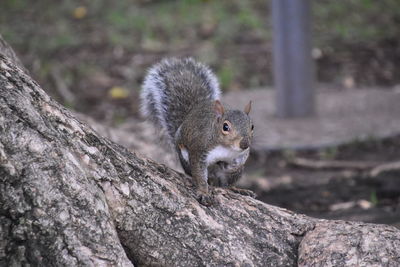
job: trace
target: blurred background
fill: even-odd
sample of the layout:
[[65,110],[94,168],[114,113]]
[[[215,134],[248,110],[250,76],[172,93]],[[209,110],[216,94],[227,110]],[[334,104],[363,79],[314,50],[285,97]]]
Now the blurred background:
[[[4,38],[14,49],[30,73],[49,94],[67,107],[90,116],[103,123],[116,126],[123,124],[138,116],[138,95],[143,78],[148,67],[166,56],[191,56],[210,65],[219,78],[222,90],[226,93],[250,93],[260,88],[271,91],[273,87],[273,38],[270,0],[260,0],[88,0],[84,1],[70,0],[53,1],[49,0],[2,0],[0,11],[0,32]],[[399,167],[373,175],[369,173],[375,167],[400,160],[400,137],[394,132],[384,138],[353,139],[344,144],[300,149],[288,147],[270,149],[266,148],[255,149],[249,164],[248,173],[241,185],[257,191],[260,200],[318,217],[360,220],[400,225],[400,182]],[[315,88],[339,95],[345,92],[358,92],[372,88],[383,93],[399,90],[400,82],[400,2],[396,0],[361,0],[329,1],[311,1],[312,13],[312,44],[311,53],[315,68]],[[303,158],[326,165],[304,163]]]
[[[3,0],[0,11],[0,30],[3,36],[16,51],[32,74],[47,91],[64,104],[79,111],[90,113],[100,119],[111,117],[117,121],[137,112],[136,99],[145,70],[152,64],[165,56],[193,56],[210,65],[216,71],[224,91],[247,89],[272,85],[272,32],[270,12],[270,1],[264,0],[169,0],[121,0],[117,1],[105,0],[82,1],[66,0],[55,1]],[[396,86],[400,81],[400,3],[396,0],[347,0],[343,1],[312,1],[313,17],[313,55],[316,63],[317,81],[334,85],[335,90],[362,85],[375,86]],[[103,107],[115,98],[125,98],[129,99],[125,105],[120,105],[109,114],[110,110]],[[112,91],[113,87],[124,89]]]

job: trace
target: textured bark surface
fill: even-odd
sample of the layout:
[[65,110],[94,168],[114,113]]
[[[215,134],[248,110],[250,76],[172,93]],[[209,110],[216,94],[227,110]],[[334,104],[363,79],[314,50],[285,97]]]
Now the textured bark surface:
[[214,190],[218,204],[208,207],[200,206],[194,197],[195,192],[190,177],[137,155],[101,136],[54,101],[28,76],[0,52],[0,266],[19,266],[25,264],[36,266],[124,266],[141,265],[176,266],[292,266],[298,263],[302,265],[333,265],[344,263],[350,266],[364,263],[391,266],[400,264],[400,252],[399,248],[400,231],[389,226],[318,220],[265,204],[259,201],[221,189]]
[[18,66],[18,67],[26,72],[27,72],[23,65],[12,48],[9,45],[3,38],[1,34],[0,35],[0,53],[4,56],[8,58],[14,65]]
[[306,234],[300,245],[299,252],[299,266],[399,266],[400,260],[400,247],[399,230],[389,226],[352,222],[333,221],[320,221],[313,230]]

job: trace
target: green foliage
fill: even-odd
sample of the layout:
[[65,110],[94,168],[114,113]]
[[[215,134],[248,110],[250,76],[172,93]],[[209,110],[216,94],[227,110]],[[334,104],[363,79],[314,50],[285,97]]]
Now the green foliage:
[[25,8],[26,8],[29,3],[29,1],[27,0],[3,0],[2,3],[2,8],[4,8],[8,10],[19,10]]
[[283,151],[283,155],[284,157],[287,161],[291,161],[295,159],[297,155],[297,152],[294,150],[290,149],[286,149]]
[[[37,32],[38,39],[43,41],[43,35],[57,35],[51,43],[51,49],[68,46],[83,45],[86,41],[81,37],[88,27],[94,31],[104,29],[103,41],[135,48],[133,44],[139,45],[144,38],[161,38],[165,45],[179,43],[183,40],[196,40],[198,29],[204,21],[204,13],[208,14],[209,19],[215,23],[216,30],[212,37],[221,44],[230,42],[241,33],[239,29],[243,28],[260,36],[266,40],[270,39],[270,30],[267,26],[268,19],[268,4],[261,5],[262,0],[201,0],[153,1],[147,4],[140,4],[127,0],[115,1],[99,0],[86,2],[87,17],[78,22],[72,15],[73,9],[82,5],[81,1],[74,0],[66,1],[57,1],[43,0],[39,1],[17,0],[3,0],[0,12],[0,31],[9,38],[11,43],[16,39],[22,45],[19,37],[12,33],[26,34],[26,21],[21,21],[20,17],[29,16],[30,23],[46,26],[47,30],[43,32]],[[367,0],[325,1],[313,1],[315,39],[318,44],[322,44],[339,40],[343,42],[372,42],[384,38],[396,38],[400,33],[399,21],[400,17],[400,4],[398,0],[383,0],[379,1]],[[6,30],[11,23],[13,30]]]
[[313,2],[314,20],[315,34],[318,45],[322,45],[328,42],[336,42],[338,41],[347,43],[368,42],[377,42],[382,39],[396,38],[400,33],[399,23],[400,21],[400,2],[397,0],[383,0],[379,1],[365,0],[348,0],[346,1],[317,1]]
[[[252,44],[258,45],[251,54],[267,53],[272,34],[268,0],[188,0],[164,1],[94,0],[90,1],[66,0],[55,1],[47,0],[3,0],[0,9],[0,32],[11,45],[21,54],[32,55],[49,64],[65,51],[77,51],[82,48],[93,51],[98,48],[103,51],[109,48],[120,47],[126,52],[150,53],[154,52],[173,53],[199,55],[204,43],[212,43],[212,54],[201,58],[207,58],[207,63],[217,68],[223,89],[229,88],[234,83],[245,87],[266,85],[267,74],[251,71],[243,72],[248,69],[254,70],[252,63],[243,61],[246,56],[240,51],[241,45],[251,44],[246,52],[252,49]],[[334,1],[313,1],[314,41],[322,49],[340,44],[372,43],[400,37],[400,0],[356,0]],[[243,64],[225,64],[224,58],[229,58],[231,62]],[[80,8],[83,13],[75,12]],[[267,49],[260,49],[263,45]]]
[[372,191],[370,194],[370,201],[373,205],[377,206],[375,205],[378,205],[379,202],[377,196],[376,191]]
[[234,71],[232,66],[228,63],[229,64],[224,64],[217,74],[218,77],[222,88],[229,88],[234,78]]
[[126,117],[117,113],[115,115],[114,113],[113,120],[114,125],[118,126],[119,125],[123,124],[126,120]]
[[250,29],[258,29],[264,27],[264,26],[262,22],[262,17],[255,15],[255,11],[251,5],[252,4],[248,1],[241,1],[240,3],[239,1],[238,18],[238,24],[246,27]]
[[321,150],[319,154],[322,159],[326,160],[330,160],[335,159],[338,153],[338,148],[335,146],[331,147],[328,147],[324,149]]

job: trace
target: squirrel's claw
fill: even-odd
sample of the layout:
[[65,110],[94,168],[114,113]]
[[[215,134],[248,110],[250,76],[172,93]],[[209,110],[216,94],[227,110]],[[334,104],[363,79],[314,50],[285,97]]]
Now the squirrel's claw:
[[213,195],[209,194],[201,193],[199,193],[197,197],[198,202],[203,205],[208,207],[209,206],[213,205],[215,203],[215,199]]

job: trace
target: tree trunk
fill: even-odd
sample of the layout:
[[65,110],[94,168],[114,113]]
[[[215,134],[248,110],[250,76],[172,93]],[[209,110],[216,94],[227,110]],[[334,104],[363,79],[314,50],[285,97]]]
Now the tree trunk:
[[101,136],[53,100],[1,50],[0,52],[0,266],[131,266],[135,265],[166,266],[250,266],[339,265],[360,266],[373,264],[391,266],[400,265],[400,231],[394,227],[351,222],[319,220],[278,208],[224,189],[214,189],[218,203],[210,207],[202,206],[196,201],[194,187],[190,177],[137,155]]

